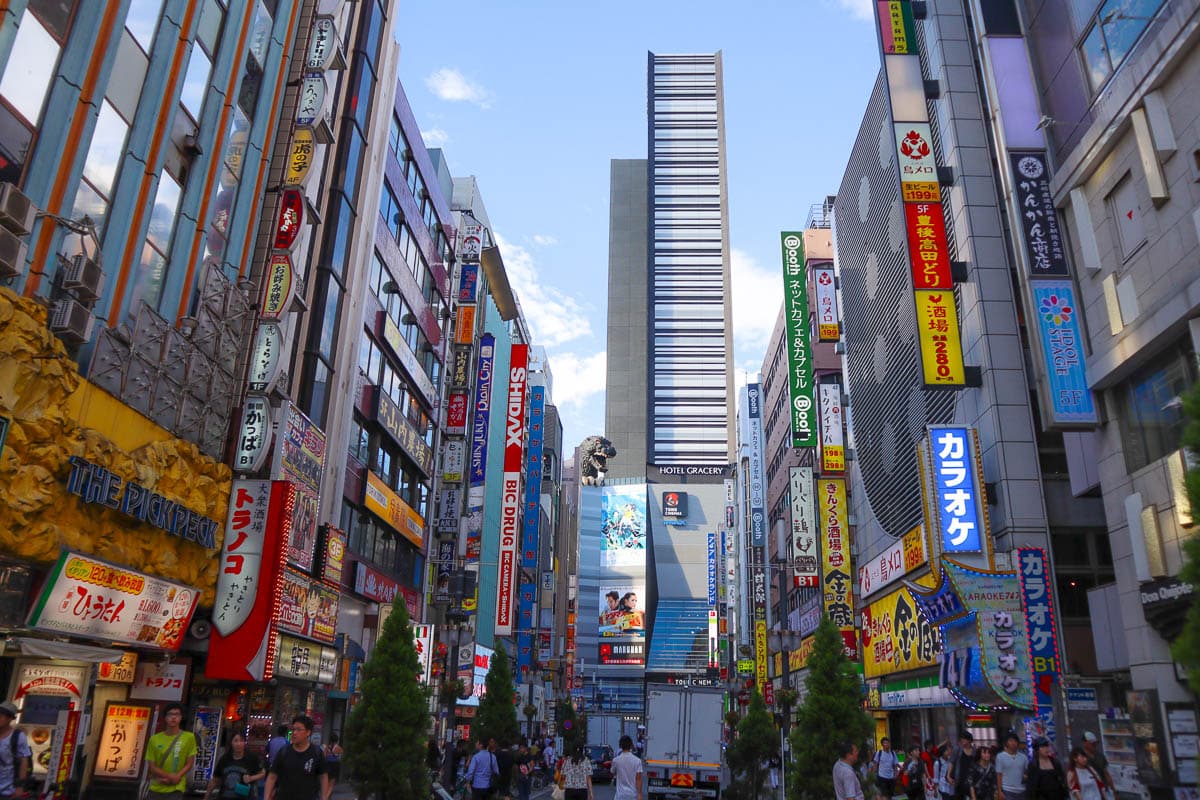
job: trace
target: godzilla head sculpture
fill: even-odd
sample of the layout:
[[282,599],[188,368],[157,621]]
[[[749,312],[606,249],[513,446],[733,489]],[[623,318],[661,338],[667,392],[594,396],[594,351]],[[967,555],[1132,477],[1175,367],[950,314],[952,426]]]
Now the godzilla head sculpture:
[[583,485],[597,486],[603,484],[603,476],[607,471],[607,459],[617,456],[617,451],[609,440],[599,435],[594,435],[586,438],[579,448],[580,456],[580,480]]

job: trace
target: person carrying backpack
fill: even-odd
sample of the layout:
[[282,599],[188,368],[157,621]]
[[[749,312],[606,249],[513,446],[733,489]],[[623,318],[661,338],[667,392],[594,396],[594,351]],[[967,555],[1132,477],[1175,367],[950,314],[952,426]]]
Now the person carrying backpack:
[[889,800],[895,793],[896,780],[898,776],[898,760],[891,748],[890,740],[885,737],[880,740],[880,748],[875,754],[871,763],[871,770],[876,776],[875,781],[883,800]]

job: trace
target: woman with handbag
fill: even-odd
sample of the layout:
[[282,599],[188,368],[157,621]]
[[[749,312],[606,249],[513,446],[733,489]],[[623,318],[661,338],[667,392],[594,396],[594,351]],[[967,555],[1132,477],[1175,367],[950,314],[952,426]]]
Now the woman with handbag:
[[1070,762],[1067,773],[1067,781],[1072,800],[1107,800],[1108,795],[1105,783],[1096,771],[1088,762],[1088,756],[1082,748],[1076,747],[1070,753]]
[[[211,800],[214,796],[223,800],[255,797],[255,784],[265,778],[266,773],[258,756],[246,750],[246,739],[241,731],[232,733],[229,747],[217,762],[205,794],[206,800]],[[219,790],[219,794],[214,795],[214,791]]]
[[561,765],[562,784],[565,800],[594,800],[592,781],[592,761],[585,755],[583,745],[577,745]]

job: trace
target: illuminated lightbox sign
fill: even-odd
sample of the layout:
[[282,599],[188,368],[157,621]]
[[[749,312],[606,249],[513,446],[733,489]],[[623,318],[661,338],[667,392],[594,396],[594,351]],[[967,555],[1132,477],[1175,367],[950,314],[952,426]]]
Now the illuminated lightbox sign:
[[807,284],[802,232],[781,232],[784,287],[785,343],[789,375],[789,399],[791,407],[792,446],[797,447],[811,447],[817,445],[817,428],[815,392],[812,368],[812,353],[809,332]]
[[972,428],[929,426],[929,438],[936,522],[943,552],[949,554],[979,552],[983,551],[986,514],[982,506],[982,487],[980,479],[980,463],[977,444]]
[[1047,390],[1054,422],[1090,425],[1099,422],[1093,395],[1088,385],[1083,340],[1078,321],[1080,312],[1077,304],[1073,285],[1070,280],[1037,280],[1030,283],[1042,354],[1048,383]]

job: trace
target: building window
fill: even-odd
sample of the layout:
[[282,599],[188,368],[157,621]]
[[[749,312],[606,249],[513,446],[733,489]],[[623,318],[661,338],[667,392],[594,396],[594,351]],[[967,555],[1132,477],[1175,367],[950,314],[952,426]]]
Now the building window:
[[60,44],[34,13],[28,13],[23,16],[13,41],[11,53],[0,81],[0,96],[33,127],[39,121],[49,87],[56,71],[61,48]]
[[[1080,0],[1073,0],[1072,5],[1080,30],[1086,30],[1079,46],[1093,93],[1097,92],[1121,66],[1157,13],[1164,4],[1164,0],[1107,0],[1098,4]],[[1087,13],[1088,6],[1092,6],[1091,15]]]
[[150,52],[158,26],[163,0],[132,0],[126,18],[125,27],[146,53]]
[[1146,241],[1143,218],[1134,182],[1128,173],[1105,199],[1115,226],[1123,261],[1131,257]]
[[1195,354],[1186,340],[1172,347],[1139,370],[1114,390],[1119,408],[1118,418],[1121,428],[1126,465],[1129,472],[1133,472],[1179,449],[1185,421],[1180,397],[1196,382]]
[[154,309],[159,308],[167,267],[166,253],[173,229],[181,193],[180,184],[168,172],[162,171],[151,213],[148,232],[135,271],[133,282],[133,293],[128,309],[129,317],[136,319],[142,301]]
[[211,73],[212,65],[211,58],[197,41],[192,47],[181,93],[180,102],[184,108],[194,121],[199,121]]
[[[105,99],[100,109],[72,210],[72,217],[77,220],[87,216],[94,222],[96,237],[102,240],[111,196],[111,191],[120,162],[129,127],[112,105]],[[81,253],[83,244],[81,237],[67,236],[61,251],[68,257]]]

